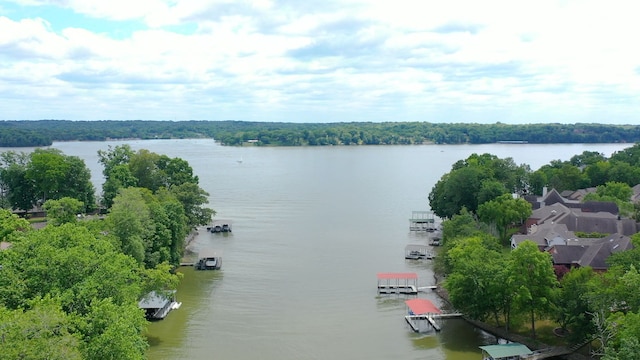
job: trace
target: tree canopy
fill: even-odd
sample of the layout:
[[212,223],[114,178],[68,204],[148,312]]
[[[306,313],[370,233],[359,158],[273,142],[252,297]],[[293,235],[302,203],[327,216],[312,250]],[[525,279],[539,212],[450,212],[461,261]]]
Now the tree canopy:
[[64,155],[61,151],[54,149],[35,149],[31,154],[18,154],[10,151],[2,154],[2,166],[0,170],[0,181],[6,190],[6,201],[11,208],[29,211],[37,205],[41,205],[48,200],[59,200],[66,197],[76,199],[83,204],[82,213],[91,212],[97,208],[95,190],[91,181],[91,174],[84,161],[77,157]]
[[[8,249],[0,252],[0,315],[3,325],[0,329],[0,333],[5,332],[5,341],[12,340],[8,348],[21,354],[26,348],[41,349],[51,345],[52,358],[63,358],[66,353],[71,358],[95,359],[114,358],[142,359],[147,346],[143,333],[146,323],[143,312],[137,306],[139,298],[151,289],[175,289],[179,276],[170,274],[168,265],[160,265],[153,269],[145,269],[132,258],[114,247],[109,236],[94,233],[79,223],[67,223],[59,226],[47,226],[41,230],[26,232]],[[31,342],[19,331],[27,331],[40,335]],[[40,318],[36,322],[29,319]]]

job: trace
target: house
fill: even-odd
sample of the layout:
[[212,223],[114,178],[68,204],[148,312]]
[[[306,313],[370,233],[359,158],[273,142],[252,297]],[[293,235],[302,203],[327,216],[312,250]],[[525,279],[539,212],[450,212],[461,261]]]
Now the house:
[[[638,232],[638,224],[632,219],[621,219],[618,213],[618,208],[615,203],[607,202],[579,202],[585,195],[595,189],[588,189],[560,194],[553,189],[540,197],[528,198],[535,210],[525,222],[523,233],[512,235],[510,242],[512,249],[516,248],[522,241],[530,240],[536,243],[541,251],[548,251],[551,255],[555,266],[568,270],[574,267],[590,266],[597,271],[605,271],[608,267],[605,260],[613,253],[630,250],[633,246],[629,237]],[[590,234],[594,233],[607,234],[605,238],[580,238],[575,234],[580,232]]]
[[512,249],[515,249],[521,242],[528,240],[535,242],[540,250],[543,251],[556,244],[565,244],[567,240],[576,237],[573,232],[568,230],[566,224],[547,223],[543,223],[540,225],[534,224],[530,227],[526,234],[516,234],[512,235],[510,242]]
[[547,250],[551,255],[555,266],[560,266],[568,270],[575,267],[583,267],[588,266],[597,271],[606,271],[608,267],[606,260],[609,256],[615,253],[632,249],[633,245],[629,237],[617,234],[613,234],[604,238],[598,239],[570,239],[565,245],[555,245]]

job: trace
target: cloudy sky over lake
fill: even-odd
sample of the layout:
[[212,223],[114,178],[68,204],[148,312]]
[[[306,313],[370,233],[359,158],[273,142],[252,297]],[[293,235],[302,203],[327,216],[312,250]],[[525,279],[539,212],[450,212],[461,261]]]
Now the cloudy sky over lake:
[[0,0],[0,120],[47,119],[91,120],[97,119],[282,121],[287,122],[404,121],[491,123],[579,123],[640,124],[640,50],[638,46],[640,3],[634,0],[541,0],[535,1],[497,0],[145,0]]

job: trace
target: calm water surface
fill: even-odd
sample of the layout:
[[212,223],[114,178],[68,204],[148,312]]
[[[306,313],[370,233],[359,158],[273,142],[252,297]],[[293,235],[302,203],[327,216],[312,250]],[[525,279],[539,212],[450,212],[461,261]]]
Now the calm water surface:
[[[217,211],[217,218],[233,220],[233,233],[226,235],[208,233],[202,229],[191,245],[192,251],[208,248],[223,251],[222,271],[195,272],[190,268],[180,268],[185,275],[176,295],[183,306],[149,327],[149,359],[194,359],[198,358],[283,360],[292,359],[440,359],[455,360],[480,358],[479,345],[493,343],[496,339],[477,330],[460,320],[446,320],[440,333],[415,334],[405,322],[404,297],[376,295],[376,272],[417,272],[420,286],[433,284],[431,263],[404,260],[404,246],[409,243],[427,243],[424,234],[409,233],[408,228],[412,210],[428,210],[428,192],[455,161],[464,159],[473,153],[491,153],[502,158],[511,157],[519,164],[525,163],[536,169],[552,160],[565,160],[586,150],[602,152],[607,156],[630,145],[617,144],[577,145],[428,145],[424,146],[236,148],[219,146],[211,140],[126,141],[136,150],[142,148],[187,160],[199,177],[201,187],[210,193],[210,206]],[[90,142],[86,143],[56,143],[52,146],[69,155],[81,156],[92,170],[97,188],[103,182],[95,151],[125,142]],[[433,293],[421,293],[423,297],[442,305]]]

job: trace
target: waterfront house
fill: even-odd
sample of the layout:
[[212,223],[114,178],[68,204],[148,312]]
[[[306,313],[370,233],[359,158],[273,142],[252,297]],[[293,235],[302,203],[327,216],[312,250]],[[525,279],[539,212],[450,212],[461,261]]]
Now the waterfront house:
[[[633,246],[629,237],[638,232],[638,225],[634,219],[622,219],[618,214],[618,209],[616,203],[604,202],[590,202],[580,203],[580,199],[591,190],[570,192],[562,195],[553,189],[537,199],[532,205],[535,209],[526,221],[522,233],[513,235],[510,240],[510,244],[513,250],[522,242],[528,240],[535,242],[540,250],[549,252],[552,256],[554,265],[558,274],[575,267],[589,266],[598,271],[605,271],[608,267],[605,260],[613,253],[630,250]],[[576,233],[597,234],[606,234],[601,238],[590,238],[578,237]]]
[[552,256],[554,266],[562,268],[567,271],[575,267],[583,267],[588,266],[599,272],[605,271],[609,268],[606,259],[615,253],[629,250],[633,248],[631,240],[628,236],[617,234],[613,234],[606,237],[597,239],[581,238],[569,239],[566,244],[561,244],[555,245],[547,250]]

